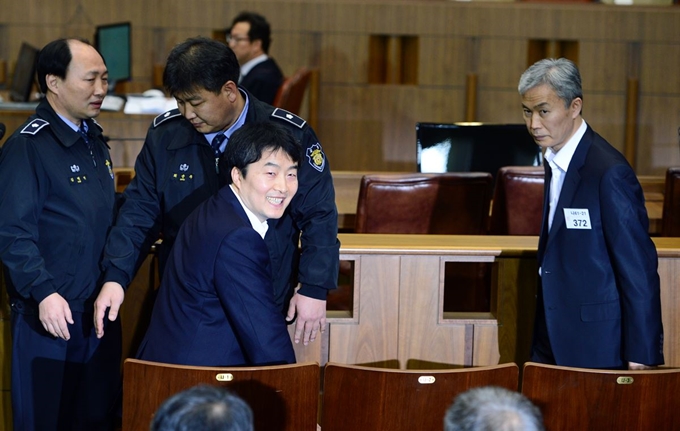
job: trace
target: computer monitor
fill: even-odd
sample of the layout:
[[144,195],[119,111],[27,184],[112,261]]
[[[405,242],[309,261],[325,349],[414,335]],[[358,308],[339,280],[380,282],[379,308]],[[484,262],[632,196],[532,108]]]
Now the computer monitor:
[[488,172],[495,176],[499,168],[506,166],[537,166],[541,164],[542,156],[541,149],[534,141],[523,124],[505,124],[459,123],[450,124],[421,122],[416,124],[417,153],[418,172]]
[[12,101],[19,102],[26,102],[30,101],[33,87],[35,83],[37,57],[40,50],[24,42],[21,46],[12,77],[11,86],[9,90],[9,95]]
[[96,27],[95,38],[95,46],[104,59],[108,70],[109,90],[112,93],[117,82],[130,80],[131,76],[131,26],[129,22],[103,25]]

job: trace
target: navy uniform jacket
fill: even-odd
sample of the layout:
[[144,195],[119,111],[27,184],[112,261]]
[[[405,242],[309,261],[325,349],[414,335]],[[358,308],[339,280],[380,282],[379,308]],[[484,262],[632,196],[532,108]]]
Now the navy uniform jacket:
[[[149,245],[148,237],[155,240],[160,230],[164,242],[159,249],[159,268],[163,271],[168,254],[182,222],[199,204],[216,193],[227,181],[229,173],[225,165],[216,171],[214,153],[204,137],[176,109],[158,116],[150,127],[144,145],[135,163],[135,176],[124,192],[125,201],[108,238],[103,264],[106,271],[105,280],[117,282],[127,288],[134,274],[138,259],[146,255]],[[298,173],[298,191],[281,219],[271,221],[265,240],[269,248],[274,276],[274,292],[276,303],[282,306],[292,294],[291,286],[301,281],[301,294],[318,299],[325,299],[328,289],[336,288],[339,262],[339,243],[337,239],[337,213],[334,190],[328,162],[313,130],[299,117],[249,97],[250,103],[245,122],[274,121],[285,126],[301,144],[304,151]],[[300,238],[302,247],[298,270],[298,246]]]
[[[593,368],[624,368],[629,361],[650,365],[663,364],[663,336],[660,299],[660,283],[657,271],[657,253],[648,233],[648,221],[642,189],[633,170],[622,155],[589,127],[576,150],[568,168],[550,232],[542,234],[539,241],[538,260],[542,270],[541,280],[547,328],[554,357],[558,365]],[[565,219],[565,210],[588,210],[589,223],[582,213],[570,221]],[[550,169],[545,180],[544,223],[547,227],[547,200],[550,181]],[[584,225],[587,221],[589,229],[574,229]]]
[[181,228],[167,265],[154,307],[150,324],[137,356],[141,359],[176,364],[210,366],[268,365],[295,362],[295,356],[284,318],[272,297],[271,268],[266,244],[252,226],[237,198],[229,186],[225,186],[214,196],[199,206],[186,220]]
[[269,104],[273,103],[279,88],[283,82],[284,78],[281,70],[275,61],[271,58],[267,58],[266,60],[258,64],[251,69],[248,74],[242,77],[239,85],[246,89],[249,93],[259,100]]
[[[4,145],[0,157],[0,258],[5,266],[8,292],[15,311],[37,313],[37,304],[52,293],[59,293],[69,304],[70,310],[93,312],[93,303],[101,285],[100,262],[108,230],[114,218],[114,180],[109,153],[98,123],[87,119],[89,140],[94,144],[92,156],[81,136],[62,121],[46,101],[42,101],[33,116],[12,135]],[[93,165],[93,156],[98,166]]]

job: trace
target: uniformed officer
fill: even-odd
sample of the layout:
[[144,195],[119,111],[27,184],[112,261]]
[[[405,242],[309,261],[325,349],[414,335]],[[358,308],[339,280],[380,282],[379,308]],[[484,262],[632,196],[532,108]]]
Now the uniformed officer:
[[[271,256],[275,299],[283,311],[290,297],[287,315],[291,321],[297,312],[294,340],[308,345],[325,326],[325,302],[327,291],[336,287],[339,261],[339,243],[337,239],[337,212],[329,164],[314,132],[302,118],[259,101],[236,84],[239,76],[239,65],[233,51],[220,42],[204,38],[192,38],[172,49],[164,73],[164,86],[177,101],[179,109],[164,113],[153,121],[135,165],[136,175],[124,193],[125,200],[107,241],[103,263],[106,282],[95,305],[95,317],[99,335],[103,335],[102,321],[105,310],[110,307],[109,318],[115,319],[140,257],[146,254],[149,243],[157,238],[160,230],[163,241],[158,253],[161,272],[180,225],[192,210],[226,184],[227,176],[220,156],[230,135],[245,123],[271,121],[284,125],[301,144],[305,152],[299,171],[299,190],[285,215],[272,223],[265,239]],[[293,288],[299,280],[301,287],[293,296]],[[296,253],[301,238],[301,254]]]
[[96,336],[93,323],[93,304],[101,285],[100,261],[108,230],[114,218],[114,181],[110,155],[99,126],[92,118],[98,115],[107,89],[107,69],[101,55],[84,40],[60,39],[46,45],[40,52],[37,63],[39,86],[45,97],[38,106],[35,114],[8,139],[0,156],[0,258],[4,265],[11,308],[12,354],[11,398],[15,430],[100,430],[113,428],[113,409],[120,382],[120,328],[118,322],[107,322],[107,336],[101,339]]

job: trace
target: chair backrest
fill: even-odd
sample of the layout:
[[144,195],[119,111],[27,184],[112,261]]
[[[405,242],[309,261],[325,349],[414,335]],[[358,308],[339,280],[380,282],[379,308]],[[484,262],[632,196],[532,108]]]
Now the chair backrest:
[[491,213],[489,234],[494,235],[540,235],[543,209],[544,179],[545,175],[543,167],[529,167],[512,166],[499,169],[496,178]]
[[431,174],[391,174],[365,175],[361,182],[357,206],[355,232],[360,233],[417,234],[462,234],[476,235],[485,234],[488,221],[492,184],[492,176],[488,173],[447,173]]
[[677,394],[680,387],[680,369],[663,369],[638,371],[616,370],[600,370],[564,367],[527,362],[523,369],[522,393],[541,409],[546,427],[549,431],[572,430],[665,430],[680,429],[680,401]]
[[122,429],[129,431],[145,431],[149,428],[153,415],[162,402],[172,395],[197,384],[208,384],[225,387],[245,400],[252,408],[256,430],[295,431],[316,429],[318,409],[319,385],[320,371],[317,362],[275,366],[247,367],[202,367],[167,364],[131,359],[125,359],[123,375],[123,416]]
[[680,237],[680,167],[670,167],[667,171],[665,182],[665,186],[662,221],[662,236],[667,237]]
[[381,430],[400,431],[404,430],[441,431],[446,410],[458,394],[473,387],[493,385],[517,391],[519,368],[515,363],[492,366],[443,370],[395,370],[329,363],[325,366],[324,377],[322,418],[322,431],[370,431]]
[[310,80],[311,74],[311,70],[305,67],[301,67],[291,76],[285,78],[278,91],[272,104],[273,106],[281,108],[293,113],[299,116],[304,95]]

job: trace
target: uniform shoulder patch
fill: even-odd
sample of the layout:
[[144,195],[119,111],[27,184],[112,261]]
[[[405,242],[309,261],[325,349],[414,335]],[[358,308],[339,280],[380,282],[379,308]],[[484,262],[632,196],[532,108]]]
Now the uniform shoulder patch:
[[33,135],[37,134],[40,130],[49,125],[48,121],[38,118],[36,118],[25,126],[20,133],[23,134],[28,134]]
[[300,117],[288,111],[284,110],[280,108],[277,108],[272,112],[271,117],[280,119],[292,124],[296,126],[301,129],[303,128],[306,123],[306,121]]
[[154,118],[153,125],[155,127],[159,126],[161,124],[166,121],[177,117],[182,115],[178,109],[172,109],[172,110],[164,112],[165,113],[161,114]]
[[318,142],[306,149],[305,153],[308,159],[309,164],[315,169],[320,172],[323,172],[324,168],[325,168],[326,158],[320,144]]

